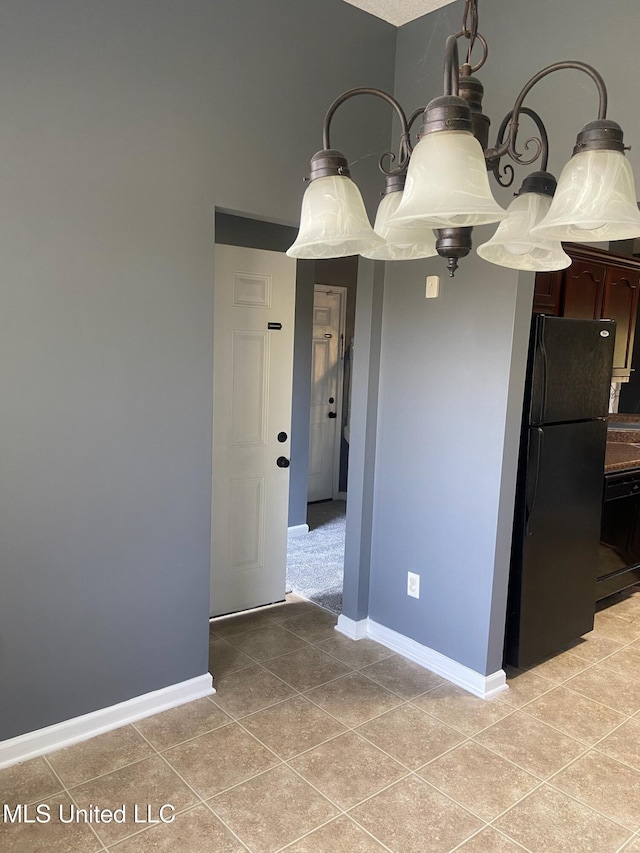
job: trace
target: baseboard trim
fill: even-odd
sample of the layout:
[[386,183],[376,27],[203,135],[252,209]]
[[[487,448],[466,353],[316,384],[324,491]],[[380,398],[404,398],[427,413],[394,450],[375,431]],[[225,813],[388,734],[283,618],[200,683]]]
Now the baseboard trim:
[[419,643],[368,618],[357,621],[343,615],[339,615],[336,630],[354,641],[367,637],[428,669],[469,692],[481,698],[489,699],[508,689],[505,672],[501,669],[487,676],[482,675],[436,651]]
[[481,674],[451,659],[446,656],[368,618],[367,636],[394,651],[426,668],[480,698],[489,699],[508,689],[505,672],[501,669],[487,676]]
[[335,630],[353,640],[359,640],[368,637],[368,618],[356,621],[340,613]]
[[305,535],[309,533],[309,524],[301,524],[288,527],[288,537],[297,537]]
[[138,720],[215,693],[210,673],[206,673],[200,676],[166,687],[96,711],[0,742],[0,769],[40,756],[129,724]]

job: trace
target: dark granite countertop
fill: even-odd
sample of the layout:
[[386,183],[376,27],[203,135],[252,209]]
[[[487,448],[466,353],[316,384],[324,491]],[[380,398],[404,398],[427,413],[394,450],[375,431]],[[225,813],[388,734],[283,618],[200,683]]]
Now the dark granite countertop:
[[607,433],[607,441],[612,443],[635,444],[640,444],[640,430],[632,429],[617,429],[619,428],[609,426]]
[[615,413],[608,416],[608,424],[606,454],[605,459],[605,473],[616,472],[635,469],[640,467],[640,429],[625,429],[623,425],[636,423],[640,426],[640,415],[636,414]]
[[[607,440],[605,460],[605,473],[608,473],[629,470],[640,467],[640,443],[636,444],[617,440]],[[640,436],[635,439],[640,441]]]
[[640,414],[623,413],[617,412],[619,413],[611,413],[607,416],[609,424],[615,424],[615,422],[640,423]]

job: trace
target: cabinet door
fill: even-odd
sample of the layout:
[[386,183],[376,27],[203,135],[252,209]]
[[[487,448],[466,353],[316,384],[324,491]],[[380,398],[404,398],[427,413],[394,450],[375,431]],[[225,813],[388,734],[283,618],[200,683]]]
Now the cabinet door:
[[606,273],[606,265],[589,260],[575,259],[565,272],[565,284],[563,308],[563,316],[579,319],[597,319],[601,317],[601,311]]
[[537,313],[542,313],[552,316],[558,316],[560,311],[562,292],[562,283],[564,274],[564,270],[549,272],[537,272],[535,280],[533,306],[533,311]]
[[616,332],[613,367],[613,379],[619,379],[630,375],[639,294],[640,276],[640,270],[614,267],[609,267],[606,277],[601,317],[616,320]]

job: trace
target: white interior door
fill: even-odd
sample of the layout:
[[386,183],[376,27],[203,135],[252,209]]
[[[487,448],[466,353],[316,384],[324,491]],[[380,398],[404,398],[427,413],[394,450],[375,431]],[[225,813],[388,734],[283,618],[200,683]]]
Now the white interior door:
[[331,499],[337,495],[339,470],[339,442],[340,438],[342,391],[341,372],[343,352],[343,336],[346,293],[344,288],[316,285],[314,291],[311,400],[310,419],[308,501]]
[[289,477],[289,463],[296,261],[280,253],[217,244],[215,258],[214,311],[214,381],[211,615],[220,615],[283,599],[285,594]]

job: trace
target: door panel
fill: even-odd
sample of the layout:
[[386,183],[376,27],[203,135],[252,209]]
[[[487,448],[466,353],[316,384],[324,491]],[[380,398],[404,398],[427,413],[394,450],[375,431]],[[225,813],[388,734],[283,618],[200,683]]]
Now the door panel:
[[616,324],[615,346],[613,364],[614,369],[628,374],[631,368],[631,361],[633,349],[640,280],[640,272],[636,270],[623,270],[613,267],[608,270],[602,312],[602,316],[614,320]]
[[275,464],[279,456],[289,457],[290,439],[283,443],[277,441],[280,431],[290,435],[296,262],[280,253],[217,245],[214,292],[214,381],[211,615],[223,615],[285,598],[289,471]]
[[266,405],[268,401],[268,340],[266,332],[256,331],[232,330],[231,374],[232,378],[232,405],[231,426],[229,441],[232,446],[237,447],[244,445],[266,445]]
[[580,259],[576,259],[566,271],[563,316],[579,319],[594,319],[600,317],[606,270],[604,264]]

